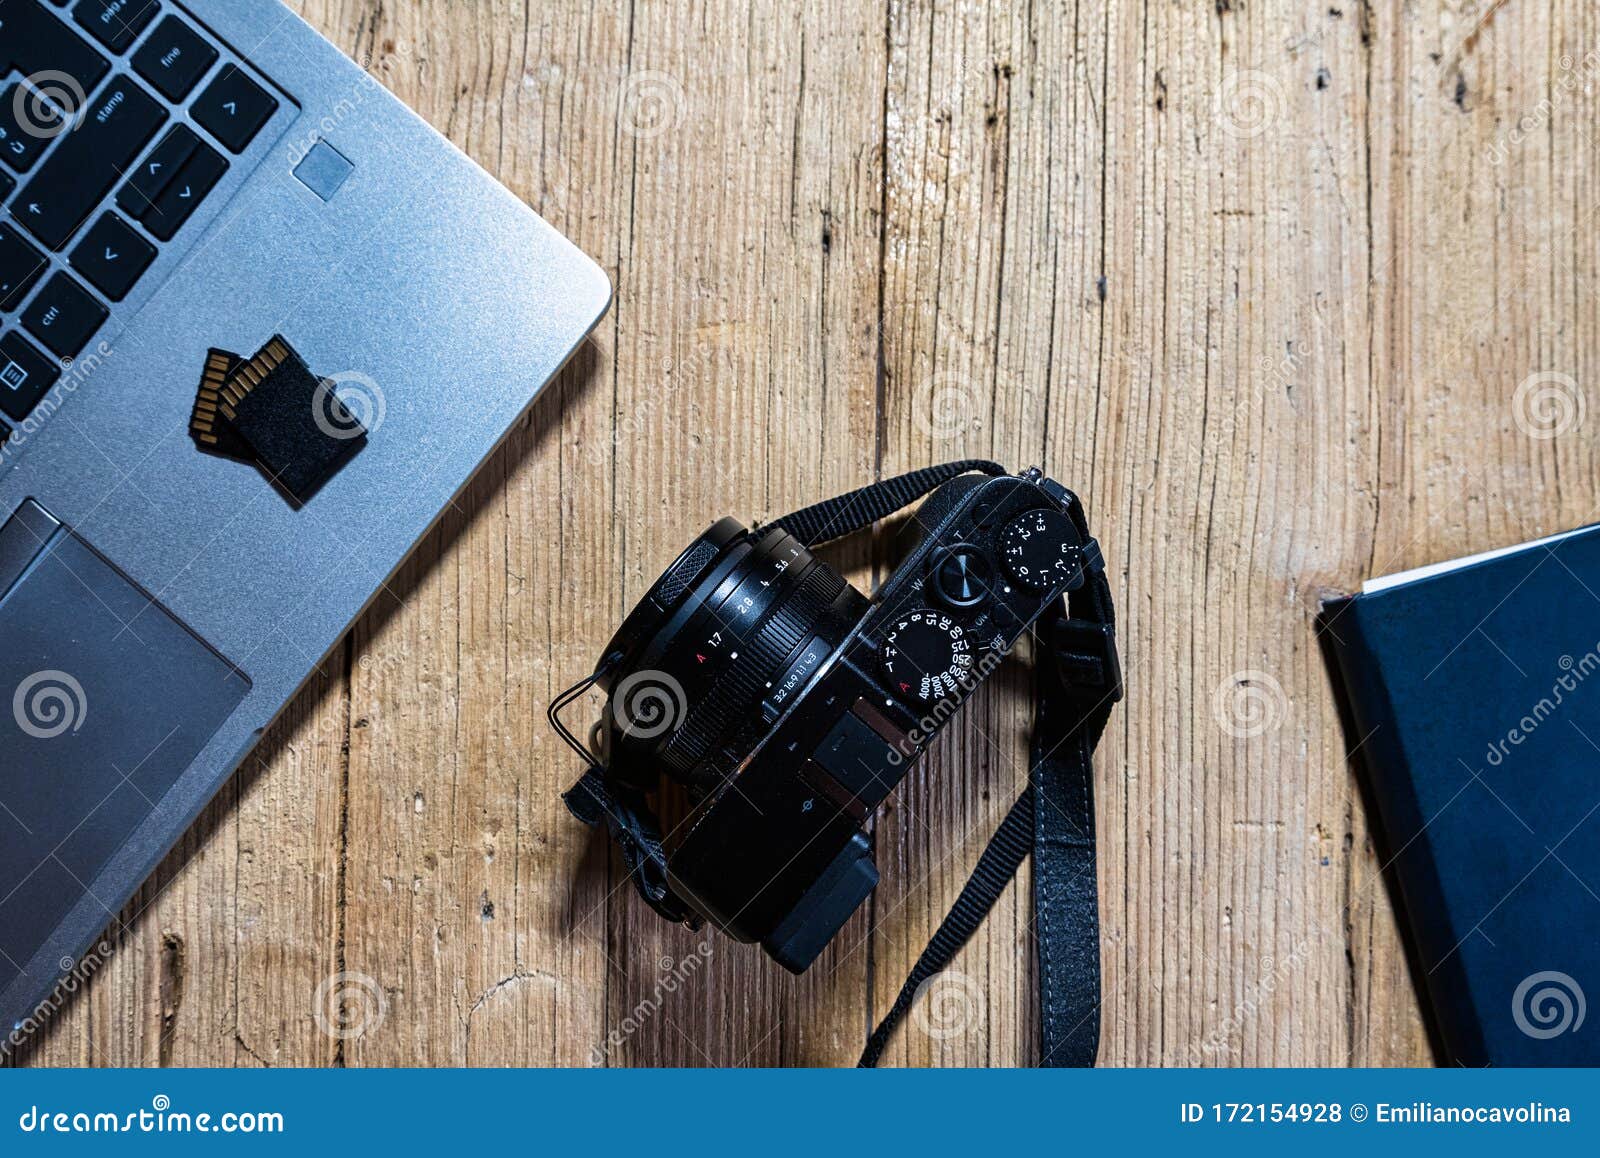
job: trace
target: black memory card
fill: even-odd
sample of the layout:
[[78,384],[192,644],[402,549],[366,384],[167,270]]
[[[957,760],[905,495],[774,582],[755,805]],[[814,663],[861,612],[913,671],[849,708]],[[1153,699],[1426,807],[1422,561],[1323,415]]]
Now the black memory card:
[[189,423],[190,436],[201,450],[244,462],[253,462],[253,455],[248,446],[234,431],[220,412],[222,387],[228,378],[242,363],[244,359],[228,351],[215,348],[208,351],[204,369]]
[[282,336],[275,335],[247,361],[219,348],[209,351],[190,421],[190,435],[202,450],[257,465],[295,505],[302,505],[336,472],[367,444],[367,429],[338,398],[333,382],[318,378]]
[[367,430],[339,399],[332,384],[314,375],[301,357],[280,337],[275,337],[264,349],[265,358],[244,364],[224,388],[222,408],[236,434],[248,445],[259,467],[296,502],[303,504],[367,444]]

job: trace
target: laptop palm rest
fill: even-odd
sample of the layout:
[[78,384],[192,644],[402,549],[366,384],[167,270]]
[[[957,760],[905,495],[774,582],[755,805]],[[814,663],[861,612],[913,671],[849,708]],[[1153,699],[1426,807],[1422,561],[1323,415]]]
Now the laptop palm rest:
[[[101,869],[133,834],[246,696],[249,680],[68,528],[30,500],[0,528],[0,991],[14,982],[67,914],[84,899]],[[121,905],[121,893],[101,899],[105,906]]]

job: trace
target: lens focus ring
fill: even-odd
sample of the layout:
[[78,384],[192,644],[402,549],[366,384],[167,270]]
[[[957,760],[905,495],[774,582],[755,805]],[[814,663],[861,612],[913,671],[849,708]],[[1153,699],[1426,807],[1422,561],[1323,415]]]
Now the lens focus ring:
[[663,758],[676,772],[689,773],[741,714],[751,712],[771,680],[781,673],[781,665],[813,632],[846,585],[844,579],[825,565],[811,560],[795,588],[746,639],[748,661],[731,666],[699,703],[691,708],[683,724],[671,735],[662,751]]
[[776,529],[741,533],[719,543],[709,534],[711,554],[692,545],[653,587],[646,610],[635,609],[639,629],[628,631],[627,662],[609,674],[608,690],[620,689],[633,674],[647,671],[663,682],[682,689],[683,714],[677,728],[661,734],[624,726],[612,711],[607,747],[612,774],[646,790],[664,774],[692,785],[707,786],[737,765],[763,719],[761,704],[799,650],[818,642],[829,652],[841,644],[867,605],[858,592],[847,602],[848,583],[791,535]]
[[805,641],[820,615],[844,587],[844,580],[825,566],[814,566],[803,578],[792,598],[776,608],[759,640],[758,666],[769,669],[785,660]]

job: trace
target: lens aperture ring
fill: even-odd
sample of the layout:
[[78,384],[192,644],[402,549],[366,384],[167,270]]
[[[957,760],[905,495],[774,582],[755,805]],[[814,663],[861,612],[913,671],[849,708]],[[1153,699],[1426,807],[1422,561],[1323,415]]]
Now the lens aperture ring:
[[813,631],[819,619],[847,585],[842,577],[825,565],[815,567],[804,577],[792,599],[777,608],[768,626],[771,649],[770,662],[775,665],[788,657]]
[[729,731],[741,716],[758,712],[764,689],[781,674],[782,663],[808,638],[817,632],[846,583],[835,571],[806,554],[806,565],[797,576],[792,589],[741,642],[741,657],[727,667],[707,694],[692,706],[682,726],[667,738],[660,754],[670,768],[681,774],[688,774]]

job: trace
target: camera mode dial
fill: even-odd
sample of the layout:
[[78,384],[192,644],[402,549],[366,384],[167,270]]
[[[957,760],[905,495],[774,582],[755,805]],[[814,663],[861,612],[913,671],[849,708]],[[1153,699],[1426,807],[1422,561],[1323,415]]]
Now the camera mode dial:
[[972,642],[964,628],[947,614],[931,610],[920,610],[905,615],[892,625],[880,650],[880,663],[891,688],[903,696],[928,703],[959,695],[967,689],[974,658]]
[[1001,534],[1001,554],[1004,567],[1012,579],[1031,591],[1044,591],[1061,582],[1070,580],[1081,567],[1075,532],[1068,517],[1059,510],[1041,509],[1025,513],[1008,523]]

